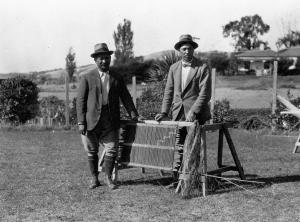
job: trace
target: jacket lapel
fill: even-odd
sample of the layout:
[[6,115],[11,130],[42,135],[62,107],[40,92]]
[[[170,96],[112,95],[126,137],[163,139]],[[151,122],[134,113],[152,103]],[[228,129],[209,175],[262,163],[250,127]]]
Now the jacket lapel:
[[176,69],[175,67],[174,82],[174,86],[176,90],[177,88],[179,92],[182,92],[181,84],[182,74],[182,63],[180,62],[178,62]]
[[92,76],[93,76],[92,83],[93,81],[96,86],[96,95],[100,108],[102,105],[102,98],[101,81],[98,69],[97,68],[93,71]]
[[94,82],[99,89],[101,89],[101,81],[98,69],[95,69],[92,74]]

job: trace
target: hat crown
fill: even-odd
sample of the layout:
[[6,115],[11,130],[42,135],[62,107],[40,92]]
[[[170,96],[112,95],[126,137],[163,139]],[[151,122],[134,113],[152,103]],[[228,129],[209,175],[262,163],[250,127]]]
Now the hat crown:
[[106,43],[99,43],[94,46],[94,50],[95,52],[100,51],[109,51],[108,47]]
[[179,37],[179,41],[175,44],[174,48],[177,50],[179,50],[182,45],[186,43],[187,43],[191,44],[194,49],[195,49],[199,46],[198,45],[197,43],[193,41],[193,37],[189,34],[184,34]]
[[94,46],[94,51],[91,55],[91,57],[95,58],[96,56],[101,54],[104,55],[104,54],[108,55],[112,55],[113,53],[113,51],[110,51],[108,48],[107,44],[105,43],[99,43]]
[[189,41],[193,41],[193,39],[191,35],[189,34],[183,34],[185,35],[181,35],[179,38],[179,41],[188,40]]

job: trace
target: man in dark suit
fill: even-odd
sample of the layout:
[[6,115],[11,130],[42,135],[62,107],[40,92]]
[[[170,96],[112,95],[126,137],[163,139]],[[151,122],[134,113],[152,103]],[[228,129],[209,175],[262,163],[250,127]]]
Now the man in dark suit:
[[98,179],[98,159],[99,143],[103,144],[105,149],[104,164],[103,164],[105,171],[105,181],[109,188],[115,189],[116,187],[111,178],[113,168],[117,153],[119,138],[120,116],[120,98],[132,120],[138,120],[139,118],[138,114],[131,97],[122,78],[118,75],[110,71],[109,68],[113,51],[110,51],[105,43],[95,44],[94,52],[91,55],[98,67],[82,76],[81,79],[77,97],[77,114],[79,130],[81,134],[82,142],[84,147],[87,152],[90,169],[92,176],[92,181],[90,187],[92,189],[101,185]]
[[[203,124],[211,118],[209,103],[211,96],[211,74],[208,65],[194,57],[194,50],[199,46],[195,41],[194,43],[192,36],[188,34],[180,36],[179,40],[174,47],[180,54],[182,59],[170,66],[162,104],[161,112],[155,116],[155,120],[160,121],[168,117],[170,109],[172,112],[172,120],[177,121],[185,121],[192,122],[196,120],[201,124]],[[178,170],[181,164],[183,150],[179,150],[175,153],[174,168]],[[187,132],[186,128],[184,127],[179,129],[180,139],[181,144],[185,139]]]

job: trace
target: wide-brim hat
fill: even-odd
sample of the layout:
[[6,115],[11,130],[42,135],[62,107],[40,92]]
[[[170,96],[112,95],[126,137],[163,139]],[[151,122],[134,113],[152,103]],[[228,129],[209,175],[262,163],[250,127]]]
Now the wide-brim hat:
[[115,52],[109,50],[107,44],[105,43],[99,43],[94,46],[94,51],[91,55],[92,58],[94,58],[98,55],[102,55],[106,54],[111,55]]
[[187,43],[191,44],[194,49],[195,49],[199,46],[198,45],[195,41],[194,43],[192,36],[189,34],[183,34],[185,35],[181,35],[179,38],[179,41],[175,44],[174,48],[177,50],[179,50],[182,45],[186,43]]

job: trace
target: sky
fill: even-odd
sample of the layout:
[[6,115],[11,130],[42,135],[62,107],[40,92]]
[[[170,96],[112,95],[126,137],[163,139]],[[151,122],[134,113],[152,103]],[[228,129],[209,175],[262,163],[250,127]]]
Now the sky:
[[233,51],[232,40],[228,38],[224,38],[222,34],[222,27],[231,21],[238,20],[244,16],[257,14],[261,16],[264,22],[270,25],[270,31],[261,38],[268,41],[271,48],[276,51],[275,43],[279,37],[283,36],[289,27],[295,30],[300,30],[300,21],[296,19],[300,9],[300,0],[171,0],[64,0],[0,0],[0,73],[39,71],[65,67],[65,58],[71,46],[76,54],[77,66],[94,63],[90,56],[96,43],[106,42],[111,50],[115,50],[113,33],[124,18],[129,19],[132,23],[135,56],[140,56],[164,50],[173,49],[174,45],[178,40],[180,35],[188,33],[195,37],[201,38],[197,41],[200,51],[218,50],[223,51]]

